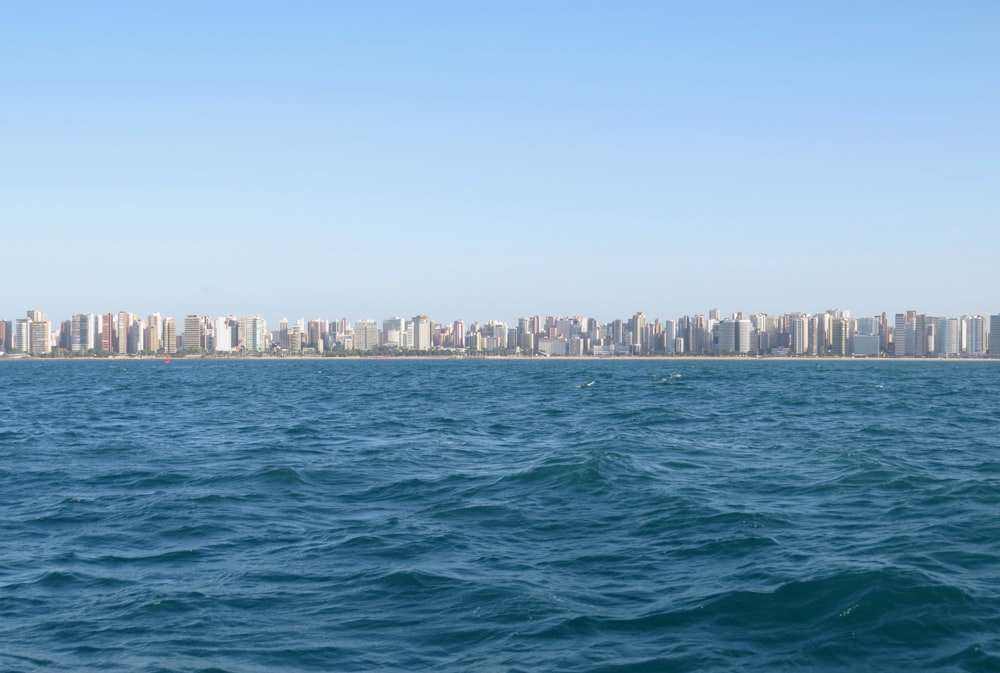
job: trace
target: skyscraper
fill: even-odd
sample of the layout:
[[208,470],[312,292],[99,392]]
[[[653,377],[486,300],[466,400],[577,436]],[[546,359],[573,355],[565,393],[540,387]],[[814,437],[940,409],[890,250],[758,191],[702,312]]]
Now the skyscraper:
[[243,345],[245,351],[251,353],[258,353],[265,352],[268,347],[266,332],[266,321],[261,316],[246,317],[243,321],[246,327]]
[[201,334],[202,336],[201,316],[194,314],[188,314],[185,318],[184,324],[183,341],[183,346],[185,351],[191,353],[202,353]]
[[41,355],[51,353],[51,330],[49,321],[42,316],[42,320],[28,320],[29,338],[29,345],[28,352],[33,355]]
[[990,331],[988,339],[988,354],[992,356],[1000,356],[1000,314],[991,315],[989,319],[990,327]]
[[169,355],[177,352],[176,322],[172,317],[167,317],[162,320],[163,328],[162,341],[164,353]]
[[114,352],[117,354],[126,354],[128,351],[128,334],[131,321],[131,313],[123,311],[118,313],[115,325],[115,337]]
[[6,352],[10,350],[12,346],[13,326],[12,322],[7,320],[0,320],[0,352]]
[[354,325],[353,344],[355,350],[364,351],[369,351],[379,346],[380,344],[378,323],[374,320],[364,319],[362,320],[357,320]]
[[[969,322],[968,345],[967,351],[970,356],[975,357],[980,357],[986,354],[987,335],[986,330],[987,320],[983,315],[969,317]],[[994,338],[1000,340],[1000,332],[994,334]]]
[[831,332],[830,353],[835,356],[840,357],[846,357],[851,351],[851,322],[848,318],[840,317],[834,317],[830,319]]
[[791,352],[796,355],[804,355],[808,352],[809,342],[809,318],[806,314],[798,313],[789,314],[789,329],[791,344]]
[[416,350],[430,350],[432,346],[431,339],[431,319],[426,315],[419,315],[412,318],[413,330],[413,348]]

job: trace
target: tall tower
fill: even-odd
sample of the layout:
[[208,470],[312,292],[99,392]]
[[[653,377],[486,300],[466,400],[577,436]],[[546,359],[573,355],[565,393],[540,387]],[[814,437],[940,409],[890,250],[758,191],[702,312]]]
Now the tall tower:
[[49,322],[41,311],[34,310],[28,312],[27,324],[28,338],[28,352],[33,355],[43,355],[51,352],[51,327]]
[[632,318],[632,337],[631,344],[633,353],[638,354],[644,353],[648,348],[646,341],[646,318],[643,312],[639,311],[634,314]]
[[428,350],[432,347],[431,338],[431,319],[426,314],[413,317],[412,321],[414,329],[413,332],[413,348],[416,350]]
[[155,313],[148,316],[147,321],[147,325],[145,337],[145,349],[153,352],[159,352],[162,347],[160,339],[162,335],[161,318],[160,313]]
[[795,313],[789,315],[789,330],[791,341],[791,352],[796,355],[804,355],[808,352],[809,338],[809,317],[801,313]]
[[191,353],[202,353],[201,336],[201,317],[195,314],[188,314],[185,318],[184,324],[183,341],[184,351]]
[[176,321],[172,318],[168,317],[163,319],[163,333],[162,335],[163,349],[164,354],[173,354],[177,351],[176,328]]
[[989,321],[988,350],[988,354],[992,356],[1000,356],[1000,314],[990,316]]
[[131,322],[131,317],[129,312],[122,311],[118,313],[115,326],[115,333],[116,335],[114,347],[114,352],[118,354],[126,354],[128,343],[128,333]]
[[850,352],[851,323],[849,319],[841,317],[834,317],[832,320],[832,327],[831,350],[833,355],[839,357],[846,357]]

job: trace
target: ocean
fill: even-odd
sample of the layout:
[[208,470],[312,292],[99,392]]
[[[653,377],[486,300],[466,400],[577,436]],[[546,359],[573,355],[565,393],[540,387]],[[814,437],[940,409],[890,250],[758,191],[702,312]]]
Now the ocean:
[[255,671],[616,672],[665,671],[1000,671],[1000,362],[684,360],[177,360],[0,362],[0,671],[251,672]]

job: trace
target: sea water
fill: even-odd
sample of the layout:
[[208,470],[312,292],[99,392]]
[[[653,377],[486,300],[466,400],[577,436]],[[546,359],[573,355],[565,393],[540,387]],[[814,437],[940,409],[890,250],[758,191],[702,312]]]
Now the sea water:
[[409,360],[175,361],[1,362],[0,370],[0,671],[567,671],[1000,670],[1000,363],[985,362]]

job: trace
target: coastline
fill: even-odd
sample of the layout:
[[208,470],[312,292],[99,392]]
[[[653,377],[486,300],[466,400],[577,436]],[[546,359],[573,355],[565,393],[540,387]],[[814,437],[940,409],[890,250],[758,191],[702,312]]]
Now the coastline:
[[[624,355],[608,357],[598,356],[492,356],[437,355],[369,356],[358,355],[332,356],[306,355],[288,356],[182,356],[172,355],[171,363],[189,362],[298,361],[402,361],[406,360],[427,361],[442,361],[581,362],[641,361],[674,362],[696,361],[757,362],[926,362],[949,363],[972,362],[1000,362],[1000,358],[990,357],[926,358],[904,357],[831,357],[809,356],[733,356],[691,355],[674,356],[666,355]],[[136,361],[164,362],[165,356],[123,356],[117,355],[101,357],[67,356],[47,356],[1,355],[0,362],[111,362],[116,363]]]

